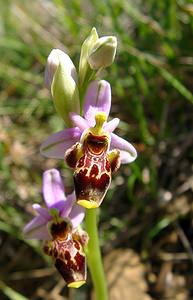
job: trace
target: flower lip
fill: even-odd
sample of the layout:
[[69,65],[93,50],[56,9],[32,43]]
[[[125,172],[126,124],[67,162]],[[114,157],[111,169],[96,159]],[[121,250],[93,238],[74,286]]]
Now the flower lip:
[[[86,238],[87,234],[83,231],[78,230],[72,231],[68,233],[66,237],[61,238],[57,237],[50,240],[46,240],[43,247],[44,253],[49,256],[51,256],[55,263],[55,266],[69,287],[73,287],[77,288],[83,284],[86,280],[87,271],[86,268],[86,259],[83,247],[87,244],[88,238]],[[58,232],[58,227],[57,230]]]
[[106,164],[104,164],[104,160],[102,159],[100,163],[100,171],[99,168],[96,164],[91,161],[89,165],[79,169],[76,171],[75,169],[74,176],[75,191],[76,193],[77,203],[87,208],[95,208],[99,206],[104,198],[105,195],[107,191],[111,181],[111,174],[109,169],[109,172],[106,168]]

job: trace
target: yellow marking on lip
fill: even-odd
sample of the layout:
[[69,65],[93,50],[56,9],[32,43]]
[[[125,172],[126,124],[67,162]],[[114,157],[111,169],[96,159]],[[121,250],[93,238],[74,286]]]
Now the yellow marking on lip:
[[83,280],[81,281],[73,282],[68,284],[67,286],[71,288],[78,288],[84,284],[85,284],[85,280]]
[[92,201],[84,200],[78,200],[77,203],[82,206],[88,209],[97,208],[99,206],[96,202]]

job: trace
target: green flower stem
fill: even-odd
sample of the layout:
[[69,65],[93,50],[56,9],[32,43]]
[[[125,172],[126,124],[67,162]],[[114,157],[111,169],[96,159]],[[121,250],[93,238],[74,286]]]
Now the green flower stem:
[[86,228],[86,230],[89,236],[89,240],[86,253],[87,255],[88,264],[92,279],[94,285],[96,300],[108,300],[107,290],[105,277],[100,249],[98,233],[97,222],[97,217],[98,209],[87,209],[86,214],[85,222]]

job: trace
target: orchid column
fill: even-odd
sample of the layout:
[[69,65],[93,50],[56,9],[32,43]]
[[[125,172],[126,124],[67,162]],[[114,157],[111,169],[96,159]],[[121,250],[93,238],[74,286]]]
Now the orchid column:
[[73,171],[75,194],[77,206],[86,208],[86,219],[85,224],[87,232],[89,236],[89,240],[86,252],[89,267],[93,281],[97,300],[107,300],[107,292],[100,251],[97,226],[97,222],[98,208],[101,204],[110,185],[112,174],[117,171],[121,163],[125,164],[134,161],[137,155],[135,149],[130,143],[113,133],[119,123],[119,119],[115,118],[109,121],[108,120],[111,104],[111,89],[110,85],[107,81],[99,79],[100,71],[104,68],[112,64],[116,53],[117,41],[115,37],[109,36],[99,38],[94,27],[90,34],[82,45],[78,72],[68,55],[57,49],[52,50],[48,58],[45,75],[46,86],[50,89],[57,112],[63,119],[66,127],[65,129],[50,136],[41,146],[41,152],[44,156],[55,158],[64,159],[66,163]]

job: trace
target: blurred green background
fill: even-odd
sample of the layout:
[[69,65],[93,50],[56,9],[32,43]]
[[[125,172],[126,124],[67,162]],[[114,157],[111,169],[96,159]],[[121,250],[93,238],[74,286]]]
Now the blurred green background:
[[[118,49],[114,64],[105,70],[103,77],[112,84],[112,105],[111,116],[120,118],[121,122],[117,133],[135,145],[138,152],[138,159],[132,165],[124,165],[114,177],[109,191],[101,207],[100,225],[101,243],[104,257],[108,257],[115,249],[132,249],[143,265],[143,277],[147,286],[147,291],[152,299],[188,300],[193,298],[193,225],[192,221],[193,209],[193,177],[192,173],[193,143],[193,97],[192,93],[193,57],[193,6],[189,0],[138,0],[134,1],[118,0],[74,0],[68,1],[28,0],[0,0],[0,11],[0,150],[0,300],[51,299],[90,299],[91,284],[89,279],[87,285],[76,292],[66,290],[63,282],[52,266],[51,262],[42,254],[41,244],[35,241],[25,241],[22,235],[22,226],[32,218],[32,203],[37,202],[41,203],[41,175],[44,170],[54,166],[60,168],[65,179],[70,187],[71,179],[69,171],[65,169],[63,162],[42,157],[39,153],[39,145],[49,135],[63,128],[63,123],[56,113],[49,92],[43,87],[44,69],[47,57],[52,48],[58,48],[68,53],[77,67],[81,45],[94,25],[100,35],[115,35],[118,39]],[[111,296],[111,300],[122,298]]]

